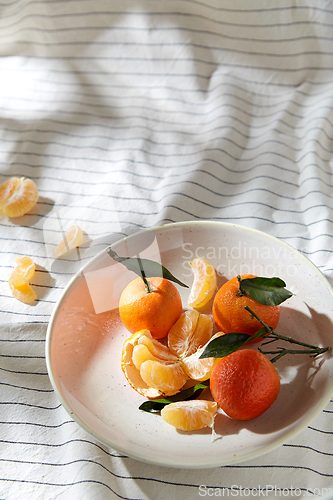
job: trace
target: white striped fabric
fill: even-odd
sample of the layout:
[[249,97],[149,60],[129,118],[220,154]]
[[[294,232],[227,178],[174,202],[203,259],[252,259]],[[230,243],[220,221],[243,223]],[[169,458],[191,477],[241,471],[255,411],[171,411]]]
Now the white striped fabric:
[[[298,1],[171,0],[167,2],[148,0],[3,0],[0,4],[0,183],[13,176],[27,176],[36,182],[40,196],[36,207],[25,216],[17,219],[0,218],[0,500],[103,499],[194,499],[203,496],[321,497],[333,492],[333,401],[304,432],[275,451],[251,461],[209,470],[174,470],[141,463],[104,447],[83,431],[62,408],[51,387],[45,366],[45,334],[49,317],[62,290],[77,268],[106,246],[124,236],[155,225],[184,220],[215,220],[236,223],[262,230],[294,246],[312,260],[333,284],[333,183],[332,179],[333,123],[333,3],[313,0]],[[23,254],[31,256],[38,265],[32,284],[39,298],[36,306],[25,305],[13,298],[7,283],[15,257]],[[75,219],[85,233],[85,242],[79,251],[58,263],[51,256],[65,225]]]

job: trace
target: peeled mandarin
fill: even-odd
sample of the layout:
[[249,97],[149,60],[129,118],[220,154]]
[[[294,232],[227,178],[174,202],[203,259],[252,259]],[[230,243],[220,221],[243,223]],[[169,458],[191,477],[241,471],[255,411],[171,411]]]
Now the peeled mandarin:
[[24,178],[12,177],[0,185],[0,215],[6,216],[10,218],[13,218],[25,215],[28,212],[36,205],[38,198],[38,190],[34,182],[30,179]]
[[152,337],[151,333],[147,330],[142,330],[130,336],[124,343],[122,353],[121,367],[126,378],[132,388],[142,395],[148,398],[155,398],[164,395],[170,396],[177,393],[183,386],[187,380],[187,376],[176,356],[171,353],[168,348]]

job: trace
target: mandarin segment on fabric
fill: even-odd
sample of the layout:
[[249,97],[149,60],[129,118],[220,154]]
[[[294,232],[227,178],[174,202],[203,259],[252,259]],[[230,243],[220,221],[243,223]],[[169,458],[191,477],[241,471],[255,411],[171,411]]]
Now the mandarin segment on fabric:
[[37,296],[33,288],[29,285],[29,281],[31,280],[35,273],[35,264],[33,260],[29,257],[25,256],[20,256],[15,259],[14,264],[14,269],[9,277],[8,282],[12,295],[18,300],[26,304],[30,304],[36,300]]
[[63,238],[56,248],[54,252],[55,257],[58,258],[62,257],[66,255],[74,249],[82,244],[83,240],[83,232],[81,228],[77,224],[73,224],[66,232]]
[[38,190],[35,183],[31,179],[23,177],[19,178],[17,177],[12,177],[0,185],[0,215],[6,216],[10,218],[16,218],[24,215],[32,209],[36,205],[38,198]]

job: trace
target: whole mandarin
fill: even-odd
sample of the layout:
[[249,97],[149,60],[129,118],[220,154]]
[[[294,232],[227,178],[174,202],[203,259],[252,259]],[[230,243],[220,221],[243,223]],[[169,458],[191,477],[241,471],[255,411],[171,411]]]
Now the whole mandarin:
[[210,387],[211,393],[214,399],[225,413],[233,419],[242,420],[247,420],[258,417],[270,407],[277,397],[280,389],[280,381],[279,376],[273,364],[265,355],[256,350],[248,349],[240,349],[228,355],[220,360],[212,370],[210,381]]
[[[252,335],[256,333],[262,327],[261,323],[243,307],[248,306],[267,325],[275,329],[278,323],[280,315],[280,306],[269,306],[261,304],[245,294],[240,296],[239,291],[240,289],[238,277],[234,277],[223,285],[218,291],[214,299],[212,310],[214,322],[219,330],[225,333],[237,332]],[[257,277],[253,275],[248,274],[240,276],[244,279]],[[259,337],[252,342],[257,342],[263,339]]]
[[182,313],[182,302],[181,297],[176,287],[167,279],[156,277],[146,279],[153,291],[149,292],[142,278],[138,277],[127,285],[120,296],[119,305],[119,311],[120,317],[125,327],[132,333],[134,333],[139,330],[146,329],[150,331],[152,336],[156,339],[164,338],[166,336],[173,325],[179,318]]

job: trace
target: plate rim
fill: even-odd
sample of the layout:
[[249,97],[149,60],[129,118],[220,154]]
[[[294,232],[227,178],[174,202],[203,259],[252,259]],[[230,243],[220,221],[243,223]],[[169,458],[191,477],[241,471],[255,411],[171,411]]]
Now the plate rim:
[[196,221],[182,221],[159,225],[144,229],[128,236],[123,237],[104,248],[86,262],[72,277],[62,291],[51,313],[46,333],[45,352],[46,365],[49,378],[54,391],[61,404],[73,420],[90,435],[100,443],[124,455],[146,463],[172,468],[183,468],[194,469],[213,468],[240,463],[262,456],[278,448],[283,444],[290,441],[294,437],[302,432],[310,423],[314,421],[327,405],[333,395],[333,379],[331,385],[331,389],[312,412],[304,419],[301,425],[294,428],[273,442],[255,451],[250,452],[242,456],[229,459],[208,461],[201,464],[195,463],[177,463],[161,459],[154,459],[138,453],[125,450],[119,446],[113,444],[92,429],[73,411],[60,390],[53,374],[51,358],[51,348],[52,332],[58,312],[66,295],[76,280],[83,276],[85,269],[92,264],[111,248],[145,233],[152,233],[191,225],[216,226],[248,232],[265,238],[285,247],[308,265],[317,275],[330,294],[333,301],[333,289],[326,277],[314,263],[300,251],[277,237],[255,228],[227,222],[210,220],[198,220]]

